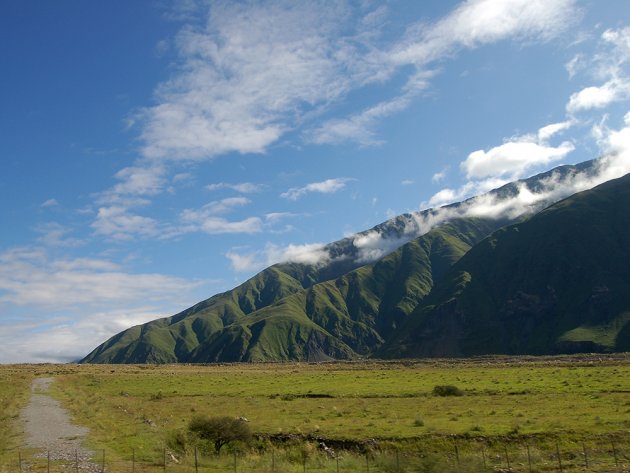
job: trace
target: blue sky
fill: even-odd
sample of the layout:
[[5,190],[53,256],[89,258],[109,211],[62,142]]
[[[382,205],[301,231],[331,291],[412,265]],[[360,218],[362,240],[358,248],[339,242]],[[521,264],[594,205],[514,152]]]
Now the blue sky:
[[630,11],[625,0],[318,1],[234,2],[183,0],[170,2],[5,0],[0,7],[0,162],[0,363],[75,360],[123,328],[177,312],[216,293],[230,289],[273,262],[313,260],[323,244],[369,228],[397,214],[456,201],[555,166],[607,155],[613,156],[599,181],[630,172]]

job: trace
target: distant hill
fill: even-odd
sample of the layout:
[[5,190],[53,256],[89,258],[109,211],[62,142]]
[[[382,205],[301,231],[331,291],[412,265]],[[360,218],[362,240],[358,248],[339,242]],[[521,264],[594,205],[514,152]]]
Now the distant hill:
[[[147,363],[350,359],[375,355],[389,357],[494,353],[527,353],[619,349],[619,343],[610,341],[611,334],[627,330],[605,328],[602,324],[573,326],[567,321],[564,333],[547,319],[554,309],[549,308],[554,296],[532,291],[521,277],[509,268],[486,281],[469,280],[470,274],[485,274],[482,267],[487,258],[494,258],[490,265],[520,257],[523,264],[534,260],[531,249],[542,245],[536,238],[553,241],[545,232],[557,232],[566,223],[573,226],[562,230],[568,240],[572,229],[578,239],[585,230],[573,222],[561,220],[549,223],[520,248],[515,240],[511,245],[512,255],[490,252],[488,242],[503,241],[503,235],[551,215],[572,199],[565,201],[516,226],[494,231],[534,214],[565,195],[560,192],[547,192],[550,183],[569,179],[577,174],[587,176],[596,169],[596,160],[576,166],[566,166],[504,186],[483,196],[437,209],[402,215],[366,231],[323,247],[324,260],[316,264],[284,263],[269,267],[234,289],[214,296],[174,316],[153,321],[121,332],[98,347],[81,361],[88,363]],[[484,217],[473,211],[480,202],[502,208],[524,188],[545,196],[522,208]],[[514,332],[515,339],[493,339],[511,334],[513,329],[495,325],[509,313],[537,326],[530,330],[536,341],[525,342]],[[453,324],[454,333],[438,322],[450,304],[470,315],[471,328]],[[539,276],[540,282],[554,273],[550,270],[558,265],[568,271],[578,270],[580,265],[569,268],[552,259],[563,252],[547,250],[544,254],[547,267]],[[601,303],[621,287],[603,284],[589,288],[593,297]],[[589,205],[581,205],[570,212],[589,220]],[[495,311],[496,297],[509,298]],[[588,339],[587,333],[599,334],[598,342]],[[531,311],[541,315],[532,322]],[[611,322],[616,328],[624,317]],[[498,295],[498,287],[510,286]],[[479,318],[479,330],[471,318]],[[607,223],[598,225],[606,233]],[[519,270],[529,274],[533,268]]]

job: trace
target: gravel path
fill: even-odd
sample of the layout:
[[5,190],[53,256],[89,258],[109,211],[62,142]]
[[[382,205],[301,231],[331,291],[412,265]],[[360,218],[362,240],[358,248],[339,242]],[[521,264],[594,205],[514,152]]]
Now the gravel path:
[[25,440],[25,447],[40,450],[37,457],[46,458],[49,451],[51,460],[60,460],[74,463],[78,455],[80,469],[86,471],[101,471],[97,466],[89,462],[95,452],[82,448],[81,444],[90,429],[73,425],[67,411],[60,406],[59,402],[46,394],[54,378],[37,378],[33,381],[31,399],[29,404],[22,410],[21,417],[24,426]]

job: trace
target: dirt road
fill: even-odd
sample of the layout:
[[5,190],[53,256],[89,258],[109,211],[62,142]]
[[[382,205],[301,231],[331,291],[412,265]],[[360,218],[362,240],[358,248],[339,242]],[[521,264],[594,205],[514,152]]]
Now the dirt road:
[[69,462],[74,462],[78,459],[81,470],[96,471],[95,465],[88,462],[94,456],[92,451],[82,448],[81,444],[89,430],[72,424],[71,420],[66,410],[61,407],[58,401],[46,394],[50,385],[54,380],[50,378],[36,378],[32,385],[32,393],[30,403],[22,410],[21,419],[24,426],[25,448],[40,450],[39,457],[46,457],[49,451],[51,460],[61,460]]

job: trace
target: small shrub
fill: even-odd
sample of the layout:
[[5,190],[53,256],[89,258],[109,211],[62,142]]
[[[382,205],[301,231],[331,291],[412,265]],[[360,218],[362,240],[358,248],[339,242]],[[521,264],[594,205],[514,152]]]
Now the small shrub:
[[434,396],[446,397],[447,396],[463,396],[464,392],[457,387],[452,385],[436,385],[432,392]]
[[222,447],[229,443],[239,441],[248,443],[252,436],[250,427],[245,420],[226,416],[222,417],[211,417],[200,415],[196,415],[189,423],[188,430],[197,437],[202,440],[206,440],[214,443],[215,452],[219,454]]
[[413,425],[416,427],[423,427],[425,425],[423,419],[416,419]]
[[166,443],[169,448],[174,451],[180,453],[186,453],[188,444],[187,436],[185,432],[181,430],[177,430],[175,431],[171,431],[167,433]]

